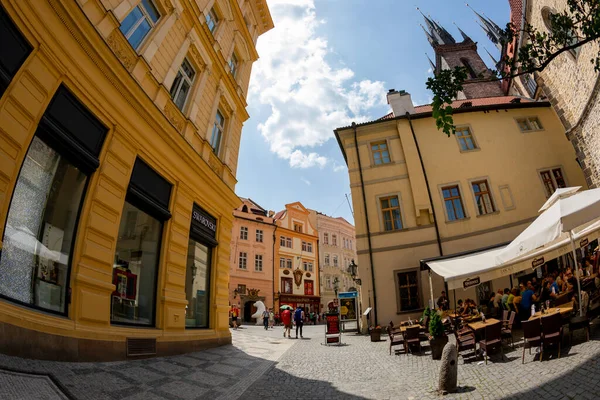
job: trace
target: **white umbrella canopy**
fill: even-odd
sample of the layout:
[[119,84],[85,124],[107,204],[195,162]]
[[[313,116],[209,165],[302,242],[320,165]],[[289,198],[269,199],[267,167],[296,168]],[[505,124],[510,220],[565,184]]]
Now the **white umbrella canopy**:
[[572,230],[579,231],[600,218],[600,188],[581,192],[566,198],[555,197],[556,201],[549,207],[502,251],[496,255],[496,262],[501,263],[523,256],[540,248],[568,238]]
[[[575,247],[573,236],[576,231],[580,231],[600,220],[600,187],[571,195],[574,190],[565,190],[553,196],[557,200],[550,206],[548,201],[542,208],[546,210],[527,228],[504,249],[496,255],[496,263],[501,264],[522,257],[535,251],[540,251],[568,238],[571,243],[574,261],[576,260]],[[579,267],[575,261],[576,272],[579,277]],[[582,314],[581,299],[580,300],[580,314]],[[570,195],[566,199],[563,195]],[[578,289],[580,289],[578,279]]]

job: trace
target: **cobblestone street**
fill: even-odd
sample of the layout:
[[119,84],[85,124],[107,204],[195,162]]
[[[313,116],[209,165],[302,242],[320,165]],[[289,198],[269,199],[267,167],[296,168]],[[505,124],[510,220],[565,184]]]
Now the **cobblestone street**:
[[[425,346],[423,355],[389,355],[388,341],[372,343],[367,336],[345,335],[342,346],[323,346],[323,326],[306,326],[303,340],[281,338],[281,328],[266,332],[260,327],[249,326],[233,332],[233,345],[180,356],[124,362],[100,363],[74,363],[35,361],[0,355],[0,399],[145,399],[265,399],[269,398],[304,399],[407,399],[440,398],[435,392],[440,362],[431,360],[429,349]],[[505,346],[505,356],[493,355],[487,365],[474,361],[459,359],[459,392],[445,398],[462,399],[596,398],[600,388],[599,379],[600,331],[596,322],[592,327],[592,339],[584,343],[584,336],[578,331],[574,336],[574,345],[569,348],[567,337],[559,360],[556,351],[549,351],[541,363],[526,351],[525,365],[521,364],[522,349],[518,340],[515,351]]]

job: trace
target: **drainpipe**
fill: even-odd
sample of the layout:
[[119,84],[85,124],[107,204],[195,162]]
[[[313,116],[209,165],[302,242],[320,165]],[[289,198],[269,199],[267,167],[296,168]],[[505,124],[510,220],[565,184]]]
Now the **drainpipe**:
[[275,299],[275,281],[276,277],[275,270],[276,272],[275,264],[276,266],[275,253],[276,235],[277,226],[274,220],[274,226],[273,241],[272,250],[273,270],[273,284],[272,288],[273,304],[274,314],[278,309],[276,308]]
[[[434,203],[433,202],[430,188],[428,179],[417,139],[411,119],[410,113],[406,112],[406,116],[408,120],[411,131],[416,147],[423,174],[427,189],[428,196],[432,209],[433,219],[435,230],[437,243],[438,247],[439,255],[443,257],[443,252],[439,230],[439,227],[437,221]],[[434,298],[433,295],[433,289],[431,285],[431,270],[429,270],[430,287],[432,303]],[[446,291],[448,294],[447,283],[446,285]],[[399,131],[398,133],[399,137],[400,135]]]
[[378,325],[377,314],[377,302],[376,289],[373,258],[370,228],[367,209],[367,205],[364,182],[362,169],[362,165],[359,152],[357,137],[357,132],[356,123],[353,121],[352,126],[354,133],[354,140],[357,156],[361,184],[361,188],[363,200],[363,205],[364,209],[366,226],[367,230],[368,248],[370,265],[371,269],[371,274],[373,293],[373,316],[374,326]]

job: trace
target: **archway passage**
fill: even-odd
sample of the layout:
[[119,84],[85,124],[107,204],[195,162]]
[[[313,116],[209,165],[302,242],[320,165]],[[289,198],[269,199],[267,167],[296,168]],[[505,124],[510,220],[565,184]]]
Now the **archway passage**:
[[248,301],[244,303],[244,313],[243,318],[244,322],[248,322],[247,323],[256,321],[252,316],[257,310],[257,308],[253,305],[255,301]]

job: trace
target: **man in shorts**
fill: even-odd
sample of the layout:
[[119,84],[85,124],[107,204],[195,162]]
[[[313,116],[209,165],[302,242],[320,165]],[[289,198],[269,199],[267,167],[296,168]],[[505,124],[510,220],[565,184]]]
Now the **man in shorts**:
[[291,330],[292,320],[292,314],[290,310],[286,308],[281,314],[282,321],[284,326],[284,331],[283,336],[286,337],[286,332],[288,338],[291,338],[290,334]]

